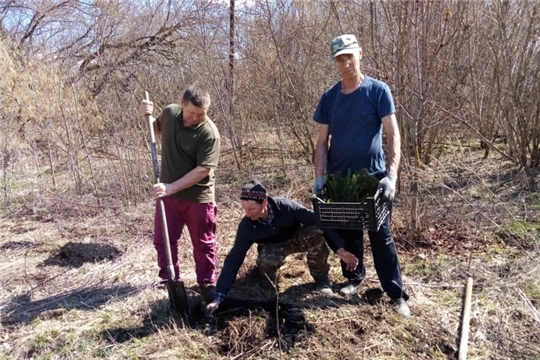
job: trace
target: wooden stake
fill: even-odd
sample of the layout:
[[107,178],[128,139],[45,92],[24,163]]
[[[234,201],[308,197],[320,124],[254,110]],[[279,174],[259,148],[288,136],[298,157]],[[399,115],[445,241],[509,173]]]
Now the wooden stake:
[[460,342],[459,355],[458,360],[466,360],[467,356],[468,342],[469,328],[471,308],[471,304],[472,288],[473,280],[470,276],[467,280],[465,299],[462,321],[462,328]]

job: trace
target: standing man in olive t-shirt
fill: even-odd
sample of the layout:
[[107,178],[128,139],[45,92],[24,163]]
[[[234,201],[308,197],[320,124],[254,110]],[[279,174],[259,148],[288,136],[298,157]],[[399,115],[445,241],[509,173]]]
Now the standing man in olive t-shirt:
[[[139,111],[143,117],[149,114],[156,135],[162,135],[161,183],[153,185],[154,198],[162,198],[165,210],[172,255],[176,278],[180,277],[178,257],[178,244],[184,225],[188,228],[193,246],[193,251],[197,281],[205,298],[212,300],[214,291],[216,259],[216,241],[215,237],[217,209],[214,199],[215,168],[217,167],[220,147],[220,136],[217,128],[206,114],[211,103],[209,93],[198,86],[192,85],[185,90],[180,105],[174,104],[167,106],[157,118],[152,118],[153,102],[142,100]],[[159,277],[168,280],[166,254],[164,248],[160,210],[156,207],[154,222],[154,245],[156,249],[159,268]]]

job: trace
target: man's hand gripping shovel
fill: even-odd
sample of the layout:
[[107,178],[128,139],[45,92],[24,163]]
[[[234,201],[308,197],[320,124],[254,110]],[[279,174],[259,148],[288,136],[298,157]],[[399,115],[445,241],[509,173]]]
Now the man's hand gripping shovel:
[[[167,282],[167,287],[171,306],[174,311],[183,317],[187,319],[190,313],[190,309],[187,295],[184,284],[182,281],[175,280],[175,273],[171,253],[165,209],[162,199],[158,197],[157,203],[160,213],[161,222],[163,233],[167,263],[167,270],[169,278]],[[160,175],[154,131],[150,115],[146,115],[149,132],[149,142],[151,150],[154,174],[156,184],[160,182]],[[149,97],[148,92],[145,92],[145,100],[149,102]]]

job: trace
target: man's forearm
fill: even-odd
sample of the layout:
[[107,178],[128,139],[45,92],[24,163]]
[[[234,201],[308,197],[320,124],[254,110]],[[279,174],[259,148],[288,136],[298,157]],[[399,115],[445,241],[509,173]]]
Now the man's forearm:
[[394,135],[393,137],[388,137],[388,169],[387,167],[388,172],[392,173],[397,175],[400,161],[400,156],[401,154],[400,149],[401,147],[399,135],[397,136]]
[[325,143],[321,143],[319,141],[316,145],[315,154],[315,177],[323,177],[324,175],[325,170],[327,161],[327,155],[328,151],[327,146]]
[[345,246],[345,242],[344,240],[335,229],[326,229],[324,230],[325,234],[325,239],[327,244],[330,248],[333,251],[337,253],[337,251]]
[[386,116],[382,120],[384,130],[386,134],[388,151],[387,162],[387,171],[397,175],[400,162],[401,148],[401,140],[400,133],[395,114],[391,114]]

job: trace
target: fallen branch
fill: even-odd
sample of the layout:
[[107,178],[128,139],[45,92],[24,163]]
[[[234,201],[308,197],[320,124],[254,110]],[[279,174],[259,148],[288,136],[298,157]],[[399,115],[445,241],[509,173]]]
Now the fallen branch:
[[[421,283],[403,283],[403,285],[410,286],[420,286],[430,288],[461,288],[462,286],[463,285],[459,285],[447,284],[437,285]],[[380,281],[376,279],[371,279],[368,281],[375,283],[380,283]]]
[[260,351],[267,349],[265,348],[269,348],[271,349],[276,340],[270,340],[265,344],[259,347],[256,347],[248,351],[242,353],[230,359],[233,360],[244,358],[247,358],[247,354],[248,355],[255,353],[262,352]]
[[533,318],[540,327],[540,315],[538,311],[532,304],[525,294],[524,294],[522,290],[518,288],[518,290],[517,288],[518,293],[523,300],[526,306],[528,307],[532,314]]
[[278,336],[278,344],[280,353],[279,354],[279,359],[283,358],[282,357],[282,341],[280,325],[279,314],[279,292],[277,287],[277,283],[278,279],[276,273],[276,279],[275,284],[266,273],[265,275],[267,279],[272,285],[274,289],[276,296],[275,312],[276,316],[276,328]]

